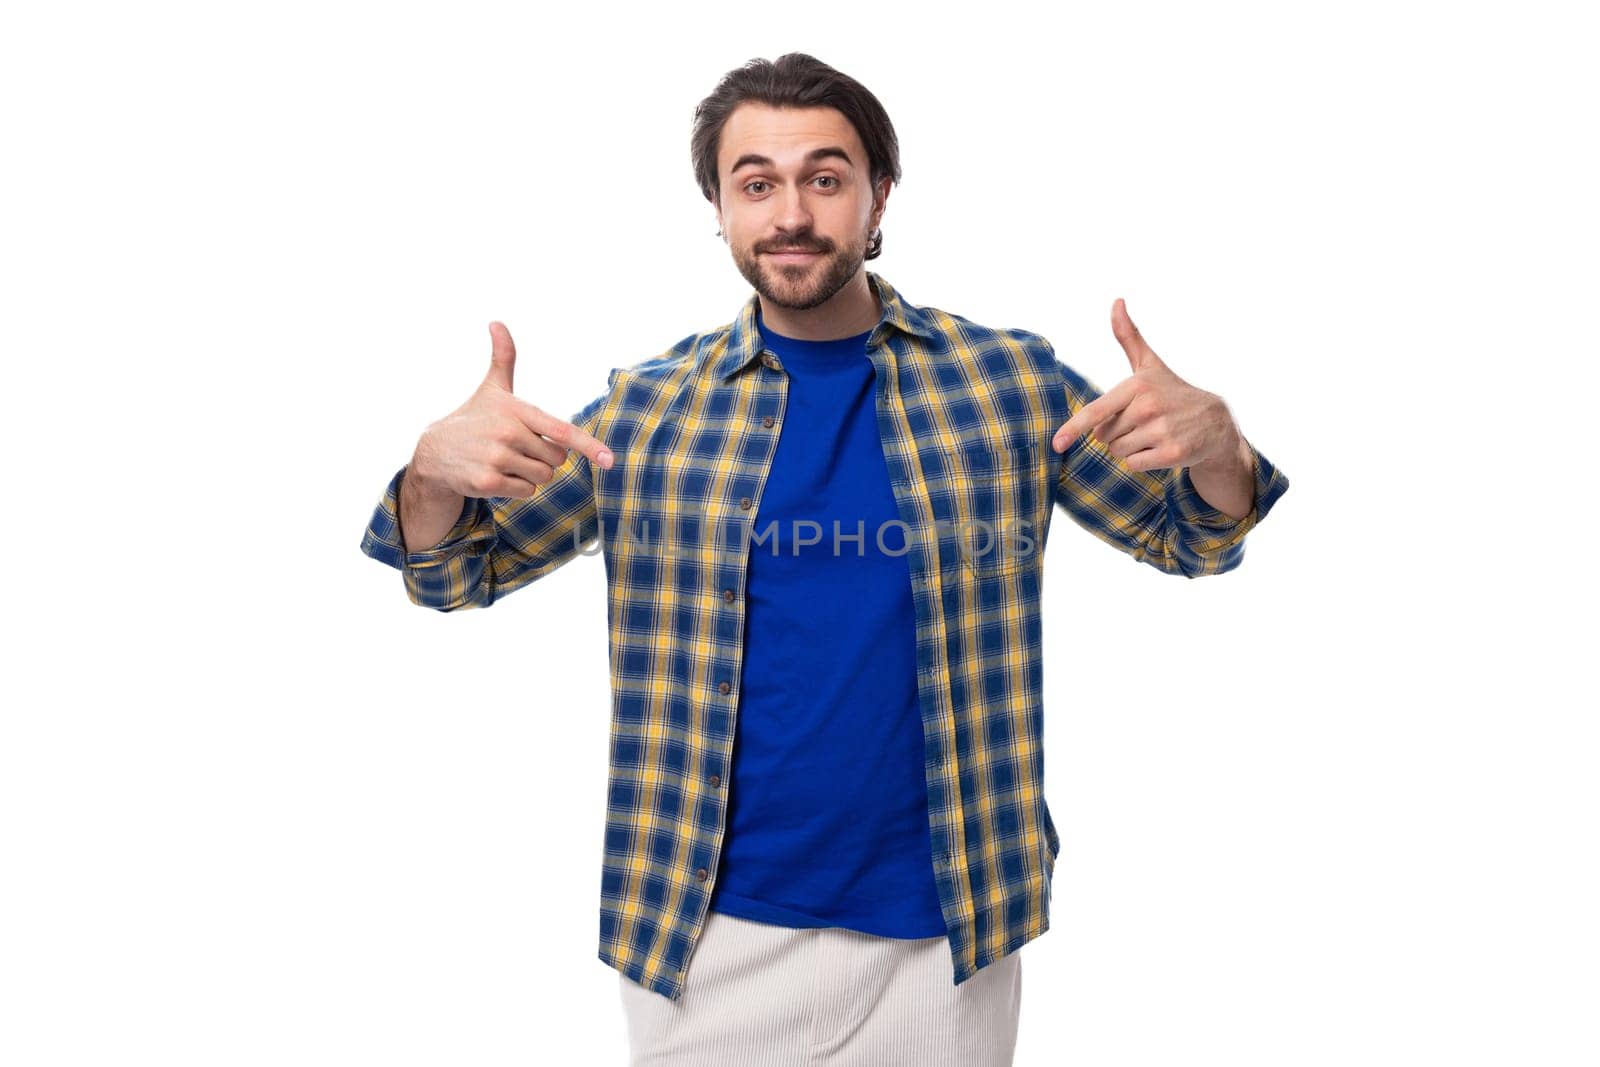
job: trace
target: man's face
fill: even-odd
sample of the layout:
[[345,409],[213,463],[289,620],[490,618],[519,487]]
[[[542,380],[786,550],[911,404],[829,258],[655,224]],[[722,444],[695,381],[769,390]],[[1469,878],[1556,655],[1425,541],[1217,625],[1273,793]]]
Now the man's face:
[[[875,199],[866,152],[850,122],[834,108],[776,109],[763,104],[739,104],[723,126],[718,154],[721,226],[741,275],[771,304],[800,311],[818,306],[841,290],[863,266],[870,231],[879,224],[891,179],[884,177]],[[779,254],[797,248],[806,254]]]

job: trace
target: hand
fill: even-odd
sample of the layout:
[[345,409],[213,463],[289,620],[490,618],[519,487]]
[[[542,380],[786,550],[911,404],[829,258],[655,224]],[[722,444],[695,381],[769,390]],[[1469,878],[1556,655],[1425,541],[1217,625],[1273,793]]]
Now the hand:
[[507,327],[497,321],[490,324],[492,350],[490,370],[476,391],[452,414],[430,425],[420,439],[411,465],[420,482],[441,486],[467,497],[530,497],[538,485],[549,482],[574,447],[605,469],[610,469],[614,458],[601,442],[578,427],[512,395],[515,348]]
[[1118,298],[1112,307],[1112,328],[1131,365],[1134,374],[1083,407],[1057,429],[1053,441],[1054,450],[1062,453],[1077,436],[1090,431],[1106,445],[1108,452],[1134,471],[1201,465],[1239,454],[1243,438],[1222,397],[1191,385],[1176,375],[1149,347],[1126,313],[1124,301]]

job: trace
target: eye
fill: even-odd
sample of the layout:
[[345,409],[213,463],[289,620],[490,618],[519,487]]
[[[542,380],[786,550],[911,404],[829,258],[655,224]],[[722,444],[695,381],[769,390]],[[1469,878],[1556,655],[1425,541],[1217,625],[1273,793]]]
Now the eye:
[[829,175],[818,176],[818,181],[828,181],[834,184],[829,188],[837,188],[839,183],[836,177]]
[[764,181],[756,180],[745,184],[745,191],[749,192],[753,186],[766,184]]

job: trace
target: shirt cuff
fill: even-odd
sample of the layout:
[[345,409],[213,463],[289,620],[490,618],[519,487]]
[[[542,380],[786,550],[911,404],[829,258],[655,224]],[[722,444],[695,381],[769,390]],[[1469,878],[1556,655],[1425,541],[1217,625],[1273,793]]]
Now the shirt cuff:
[[1237,543],[1270,512],[1273,505],[1289,487],[1288,477],[1246,440],[1252,456],[1253,474],[1253,503],[1249,512],[1241,518],[1235,518],[1209,504],[1194,485],[1188,467],[1179,468],[1175,476],[1169,480],[1168,499],[1172,512],[1183,525],[1199,535],[1195,540],[1203,542],[1208,551],[1215,551]]
[[487,514],[484,499],[465,496],[460,516],[452,527],[436,545],[428,549],[411,552],[406,551],[401,531],[399,511],[399,492],[408,464],[394,474],[374,511],[361,543],[363,553],[399,570],[439,566],[465,549],[478,555],[484,550],[483,543],[493,537],[492,516]]

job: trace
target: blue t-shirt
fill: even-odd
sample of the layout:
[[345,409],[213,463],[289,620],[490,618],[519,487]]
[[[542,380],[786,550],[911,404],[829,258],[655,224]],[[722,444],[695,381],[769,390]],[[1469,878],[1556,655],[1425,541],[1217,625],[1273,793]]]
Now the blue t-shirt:
[[789,927],[843,927],[886,937],[919,938],[946,934],[934,876],[924,762],[925,741],[916,687],[915,615],[905,534],[892,492],[876,419],[876,374],[864,347],[870,332],[820,343],[781,337],[760,324],[757,328],[789,378],[781,433],[754,524],[747,573],[746,636],[722,860],[708,907],[718,912]]

